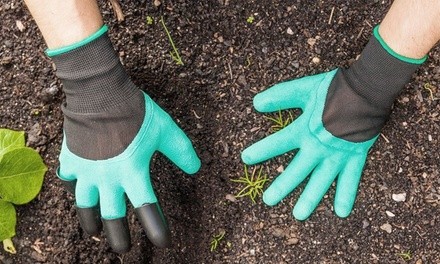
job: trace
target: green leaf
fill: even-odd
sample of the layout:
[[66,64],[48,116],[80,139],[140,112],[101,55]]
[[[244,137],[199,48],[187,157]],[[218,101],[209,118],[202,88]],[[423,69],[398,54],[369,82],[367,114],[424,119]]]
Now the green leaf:
[[9,237],[8,239],[6,239],[2,241],[4,245],[4,249],[7,253],[8,252],[12,254],[16,254],[16,250],[12,241]]
[[0,199],[11,202],[15,204],[23,204],[32,200],[40,191],[42,184],[44,175],[47,169],[40,156],[35,150],[25,147],[13,148],[8,151],[2,156],[0,156]]
[[0,156],[7,152],[8,151],[13,148],[20,147],[25,147],[25,141],[24,132],[22,131],[15,131],[7,129],[0,129]]
[[148,25],[152,25],[154,21],[152,17],[151,16],[147,16],[146,19],[146,21]]
[[2,241],[10,238],[14,236],[15,234],[16,218],[16,214],[14,206],[10,203],[6,201],[0,200],[0,213],[1,211],[0,218],[0,241]]

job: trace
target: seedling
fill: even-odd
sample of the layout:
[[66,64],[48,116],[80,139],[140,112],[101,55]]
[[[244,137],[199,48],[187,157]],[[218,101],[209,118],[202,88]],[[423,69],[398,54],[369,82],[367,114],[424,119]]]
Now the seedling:
[[433,90],[435,87],[429,83],[425,83],[424,85],[424,89],[428,90],[430,94],[430,97],[432,101],[439,100],[440,98],[434,97],[433,92]]
[[255,199],[263,193],[263,189],[264,185],[268,180],[266,175],[262,175],[262,171],[263,167],[260,167],[258,174],[256,174],[256,170],[257,168],[255,167],[251,175],[249,175],[248,170],[246,164],[244,167],[244,176],[243,176],[238,179],[231,179],[232,182],[242,183],[245,185],[235,197],[239,198],[242,197],[249,196],[249,198],[254,202],[252,203],[256,203]]
[[266,118],[273,122],[273,125],[271,127],[272,132],[276,132],[284,128],[288,125],[293,121],[293,117],[291,112],[289,110],[289,116],[286,118],[284,118],[281,112],[279,109],[278,114],[276,117],[272,117],[266,116]]
[[408,261],[412,259],[412,256],[411,251],[407,251],[407,252],[398,253],[397,255],[401,257],[403,260]]
[[247,56],[246,59],[246,67],[250,67],[251,65],[251,60],[249,56]]
[[219,244],[223,239],[225,235],[225,231],[223,230],[218,234],[213,236],[212,240],[211,238],[211,244],[210,242],[211,248],[210,246],[211,252],[212,252],[216,250]]
[[175,45],[173,40],[168,29],[165,24],[163,17],[161,15],[161,23],[166,33],[173,50],[170,53],[170,54],[172,58],[176,63],[178,65],[184,65],[184,64],[179,54],[178,50]]
[[246,23],[252,24],[253,23],[255,19],[253,15],[252,15],[248,17],[246,21],[248,22]]
[[15,228],[17,220],[14,204],[19,205],[27,203],[33,199],[40,191],[42,184],[44,175],[47,169],[37,151],[25,146],[24,132],[19,132],[6,129],[0,129],[0,222],[0,241],[3,243],[5,251],[14,254],[16,251],[11,239],[15,234]]
[[154,21],[152,17],[151,16],[147,16],[146,19],[147,26],[148,25],[152,25]]

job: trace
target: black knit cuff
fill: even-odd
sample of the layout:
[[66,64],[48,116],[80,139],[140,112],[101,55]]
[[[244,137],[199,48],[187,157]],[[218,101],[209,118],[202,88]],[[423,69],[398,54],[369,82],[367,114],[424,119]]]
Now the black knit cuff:
[[115,51],[107,33],[105,33],[94,40],[86,44],[75,49],[52,57],[57,69],[56,75],[60,78],[63,84],[66,97],[66,109],[74,112],[83,113],[97,113],[105,111],[124,102],[138,92],[136,86],[131,82],[122,65]]
[[343,72],[347,81],[354,91],[364,98],[370,103],[379,108],[388,109],[391,105],[401,90],[410,80],[413,74],[420,65],[402,61],[388,53],[380,43],[374,34],[364,49],[359,59],[348,69]]

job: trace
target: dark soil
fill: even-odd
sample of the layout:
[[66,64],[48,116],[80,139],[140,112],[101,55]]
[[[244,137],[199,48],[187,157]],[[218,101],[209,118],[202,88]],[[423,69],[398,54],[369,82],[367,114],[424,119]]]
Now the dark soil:
[[[193,177],[184,174],[161,155],[156,155],[152,162],[152,173],[156,190],[172,231],[173,247],[166,249],[155,248],[147,239],[130,209],[128,217],[131,228],[133,249],[125,255],[114,254],[106,243],[103,235],[93,238],[81,231],[73,205],[75,199],[64,190],[55,175],[62,133],[62,116],[60,105],[63,100],[62,87],[55,77],[51,62],[44,54],[45,45],[38,29],[21,1],[0,0],[0,127],[27,131],[28,144],[40,152],[49,168],[41,193],[28,205],[18,207],[17,235],[14,240],[18,253],[12,256],[0,249],[0,263],[407,263],[440,263],[440,209],[439,136],[440,100],[433,100],[424,85],[430,83],[434,97],[440,98],[440,49],[436,48],[397,100],[391,118],[369,156],[353,213],[346,219],[339,219],[332,211],[333,189],[308,221],[298,222],[290,215],[300,189],[273,208],[266,207],[259,198],[255,205],[249,198],[240,198],[235,202],[226,199],[226,195],[239,193],[240,185],[230,181],[244,175],[240,153],[245,147],[271,133],[269,121],[252,108],[252,96],[278,82],[349,65],[361,51],[371,35],[372,27],[381,21],[391,1],[232,1],[226,0],[192,1],[187,0],[163,1],[158,8],[150,1],[122,1],[126,21],[118,22],[108,2],[101,2],[102,10],[116,48],[133,81],[146,91],[173,116],[193,141],[203,163],[202,170]],[[171,47],[159,20],[163,16],[183,59],[185,66],[178,66],[169,55]],[[291,153],[262,164],[271,181],[278,174],[277,169],[288,164]],[[214,252],[210,251],[210,239],[223,230],[226,235]],[[405,202],[394,202],[392,194],[407,193]],[[391,224],[391,234],[382,229],[384,224]],[[152,26],[145,23],[148,15],[154,19]],[[407,260],[400,254],[408,252],[411,258]],[[395,216],[389,217],[385,211],[392,212]],[[314,57],[319,58],[319,64],[312,61]],[[253,15],[253,23],[246,22]]]

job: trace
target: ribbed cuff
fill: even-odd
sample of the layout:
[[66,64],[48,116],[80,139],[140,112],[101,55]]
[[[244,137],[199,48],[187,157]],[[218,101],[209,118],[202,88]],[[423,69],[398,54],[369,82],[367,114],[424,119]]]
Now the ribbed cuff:
[[48,49],[45,51],[47,56],[51,57],[55,56],[71,51],[87,44],[98,38],[104,34],[108,31],[108,29],[107,25],[103,25],[99,30],[90,36],[83,40],[73,44],[63,47],[55,49]]
[[104,26],[101,30],[82,42],[82,45],[76,45],[76,48],[68,50],[67,48],[62,52],[55,52],[58,54],[52,57],[57,69],[56,74],[63,84],[63,89],[66,95],[66,109],[79,113],[99,113],[110,109],[125,102],[135,94],[139,92],[136,86],[132,83],[120,61],[118,56],[114,49],[105,27]]
[[425,57],[419,58],[412,58],[404,56],[399,54],[393,50],[389,46],[383,39],[380,35],[379,32],[379,25],[378,25],[374,28],[373,33],[373,34],[385,50],[391,55],[398,59],[408,63],[415,64],[419,64],[419,65],[425,62],[428,56],[428,55],[423,56]]

